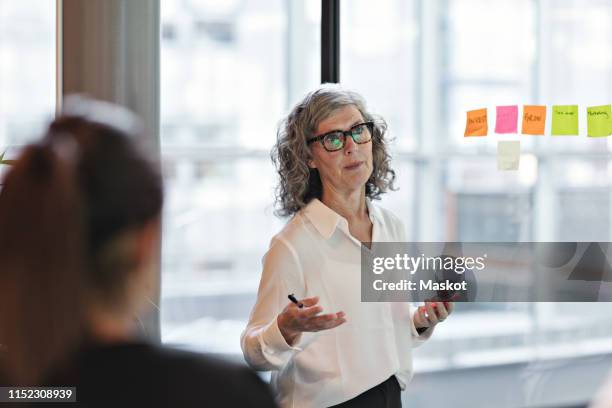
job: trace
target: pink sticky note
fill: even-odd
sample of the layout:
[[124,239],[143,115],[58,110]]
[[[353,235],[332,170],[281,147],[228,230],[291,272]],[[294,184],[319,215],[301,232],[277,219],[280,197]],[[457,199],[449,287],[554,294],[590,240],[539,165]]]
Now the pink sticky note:
[[517,104],[512,106],[496,106],[496,120],[495,133],[503,134],[508,133],[517,133],[518,108]]

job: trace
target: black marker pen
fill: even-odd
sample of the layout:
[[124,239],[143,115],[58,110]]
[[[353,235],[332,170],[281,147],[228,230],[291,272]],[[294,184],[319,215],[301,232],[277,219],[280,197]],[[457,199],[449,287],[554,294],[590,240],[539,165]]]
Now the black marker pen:
[[298,305],[299,308],[303,308],[303,303],[299,302],[298,301],[295,297],[294,294],[289,294],[288,297],[290,301],[297,305]]

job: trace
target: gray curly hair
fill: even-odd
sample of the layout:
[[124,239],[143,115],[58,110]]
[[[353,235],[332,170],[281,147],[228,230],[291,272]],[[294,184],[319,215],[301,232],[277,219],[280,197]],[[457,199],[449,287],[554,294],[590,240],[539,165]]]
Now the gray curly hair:
[[372,199],[377,199],[388,190],[394,190],[395,172],[390,166],[390,157],[384,137],[387,129],[387,123],[380,117],[369,112],[363,98],[357,93],[343,88],[337,84],[324,84],[305,96],[280,123],[277,134],[277,140],[271,152],[271,157],[279,177],[279,182],[276,188],[276,215],[281,216],[290,216],[295,214],[314,198],[322,198],[323,187],[317,169],[311,169],[307,164],[312,157],[306,141],[313,137],[320,122],[326,119],[338,109],[350,105],[355,106],[360,112],[365,121],[371,121],[375,123],[372,140],[373,171],[366,184],[366,196]]

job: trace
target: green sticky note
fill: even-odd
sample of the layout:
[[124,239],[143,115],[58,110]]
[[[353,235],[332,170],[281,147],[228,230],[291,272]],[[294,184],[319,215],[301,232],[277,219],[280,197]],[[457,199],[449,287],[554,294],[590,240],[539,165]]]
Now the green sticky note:
[[602,105],[604,106],[587,107],[588,137],[601,137],[610,136],[612,132],[612,114],[611,105]]
[[578,135],[579,131],[578,114],[578,105],[553,105],[552,110],[552,135]]

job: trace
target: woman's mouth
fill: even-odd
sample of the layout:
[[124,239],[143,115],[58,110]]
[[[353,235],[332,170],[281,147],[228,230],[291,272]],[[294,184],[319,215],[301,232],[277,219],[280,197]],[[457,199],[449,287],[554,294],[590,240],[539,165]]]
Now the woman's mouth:
[[354,162],[356,163],[348,164],[350,165],[343,167],[347,170],[355,170],[359,168],[360,168],[363,163],[364,162]]

